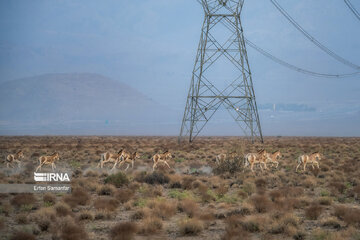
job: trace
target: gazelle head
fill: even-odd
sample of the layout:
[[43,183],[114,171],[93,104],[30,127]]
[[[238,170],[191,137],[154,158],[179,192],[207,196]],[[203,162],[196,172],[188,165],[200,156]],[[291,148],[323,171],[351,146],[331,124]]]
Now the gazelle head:
[[171,159],[173,157],[171,153],[167,151],[165,153],[165,157]]
[[276,157],[274,158],[281,158],[282,156],[281,152],[279,150],[275,152],[272,154]]
[[136,152],[134,152],[134,160],[139,159],[141,157],[140,153]]
[[54,160],[59,160],[59,153],[58,152],[54,152],[52,156],[53,156]]
[[118,154],[121,154],[123,151],[123,149],[120,149],[118,152]]
[[319,160],[321,160],[322,156],[319,152],[315,152],[311,155],[314,157],[318,159]]
[[21,150],[18,152],[17,153],[18,158],[24,158],[24,155],[22,150]]

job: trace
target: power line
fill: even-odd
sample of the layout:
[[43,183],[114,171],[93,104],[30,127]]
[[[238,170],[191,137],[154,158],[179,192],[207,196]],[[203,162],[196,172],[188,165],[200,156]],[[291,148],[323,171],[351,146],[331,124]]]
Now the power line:
[[276,0],[270,0],[272,4],[276,7],[285,18],[296,28],[306,37],[317,46],[326,53],[338,61],[346,65],[355,69],[360,70],[360,66],[353,63],[343,58],[322,44],[316,39],[311,35],[294,20],[279,4]]
[[358,20],[360,21],[360,14],[351,3],[349,0],[344,0],[344,1],[349,8],[353,13]]
[[260,53],[273,61],[290,69],[305,74],[317,77],[332,78],[339,78],[350,77],[355,75],[360,74],[360,72],[357,72],[345,74],[331,74],[321,73],[315,72],[298,67],[280,59],[267,52],[249,40],[245,38],[245,42],[251,47]]

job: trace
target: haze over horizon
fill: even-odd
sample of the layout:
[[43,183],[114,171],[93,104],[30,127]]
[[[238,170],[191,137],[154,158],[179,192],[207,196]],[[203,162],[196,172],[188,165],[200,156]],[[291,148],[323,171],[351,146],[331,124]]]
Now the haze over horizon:
[[[0,1],[0,100],[0,135],[54,134],[117,135],[177,135],[179,132],[203,18],[203,11],[196,1],[169,0],[119,1],[50,1],[34,0]],[[337,136],[360,136],[360,75],[338,79],[317,78],[291,71],[267,59],[248,47],[249,60],[264,135]],[[286,21],[268,0],[255,1],[245,1],[242,15],[245,37],[276,56],[300,67],[315,71],[333,74],[354,72],[354,70],[337,62],[317,48]],[[360,24],[342,1],[330,0],[292,2],[279,0],[280,4],[290,13],[292,17],[321,42],[339,55],[360,65]],[[47,89],[55,90],[64,95],[55,97],[46,93],[44,84],[39,84],[48,73],[51,79],[58,77],[61,84],[75,77],[76,73],[81,73],[93,80],[94,84],[80,92],[95,106],[85,111],[80,96],[72,95],[73,83],[69,82],[60,89],[56,83],[47,83]],[[225,111],[219,111],[204,130],[203,135],[241,135],[242,133]],[[136,118],[127,118],[126,112],[136,109],[129,100],[118,96],[96,99],[94,90],[104,93],[117,89],[124,95],[124,85],[130,91],[136,91],[138,95],[151,100],[148,105],[143,103],[136,105],[142,110],[131,112]],[[78,103],[81,109],[75,119],[70,113],[74,109],[69,98]],[[102,91],[101,79],[112,79],[115,83]],[[21,91],[37,96],[32,99],[33,106],[28,105]],[[97,119],[101,110],[105,112],[120,112]],[[17,108],[22,109],[24,118],[14,113],[10,114],[12,109],[16,112]],[[45,114],[47,108],[57,109],[52,116]],[[360,2],[351,1],[356,8],[360,10]],[[30,88],[24,83],[30,79],[34,85]],[[88,78],[84,77],[79,80],[84,84]],[[155,112],[158,118],[148,117]],[[43,123],[38,122],[41,116],[45,119]],[[116,101],[123,102],[122,106],[116,105]],[[45,100],[38,96],[45,93]],[[94,125],[92,120],[101,121]],[[142,104],[150,107],[142,109]],[[51,117],[57,118],[56,124]],[[85,121],[80,124],[73,121]],[[34,118],[30,119],[31,111]]]

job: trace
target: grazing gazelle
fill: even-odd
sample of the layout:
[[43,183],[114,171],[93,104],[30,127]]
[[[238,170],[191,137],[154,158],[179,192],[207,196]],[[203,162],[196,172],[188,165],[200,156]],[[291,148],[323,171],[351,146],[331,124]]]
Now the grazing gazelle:
[[317,161],[321,160],[321,154],[318,152],[316,152],[309,155],[304,154],[304,155],[299,156],[299,157],[297,161],[298,164],[296,168],[296,172],[301,164],[305,165],[304,166],[304,171],[306,170],[306,166],[309,162],[310,163],[312,164],[312,168],[315,169],[314,164],[316,165],[319,170],[319,162]]
[[269,162],[273,164],[276,164],[275,168],[277,168],[279,164],[280,163],[276,160],[279,158],[281,158],[281,153],[280,151],[276,151],[273,153],[267,153],[266,156],[266,162]]
[[154,164],[153,165],[153,170],[154,170],[158,163],[163,163],[167,165],[169,169],[170,168],[171,168],[167,162],[167,160],[172,158],[172,154],[168,151],[163,152],[165,153],[159,154],[155,154],[152,159],[153,159]]
[[40,168],[41,171],[41,167],[44,165],[50,165],[52,166],[52,170],[54,170],[56,168],[55,161],[58,160],[59,160],[59,153],[55,152],[52,155],[48,156],[40,156],[39,159],[39,165],[36,169],[36,173]]
[[21,161],[19,160],[22,158],[24,158],[24,154],[23,154],[22,150],[21,150],[14,154],[11,154],[7,155],[6,159],[7,167],[8,169],[10,165],[11,166],[13,167],[13,165],[11,165],[15,162],[18,163],[18,167],[20,168]]
[[[118,160],[119,164],[119,168],[125,163],[127,163],[127,166],[125,170],[126,172],[130,165],[131,162],[132,168],[134,167],[134,163],[136,159],[140,158],[140,154],[137,152],[132,153],[125,151],[123,151],[122,155]],[[115,168],[115,167],[117,163],[116,162],[113,168]]]
[[263,170],[262,164],[264,164],[265,170],[266,168],[266,157],[267,153],[265,149],[261,150],[257,153],[249,153],[245,155],[244,160],[244,166],[245,168],[250,165],[251,171],[254,172],[253,168],[256,163],[260,163],[259,164],[262,172]]
[[117,163],[117,162],[121,156],[124,150],[122,149],[117,153],[112,153],[108,152],[101,154],[101,159],[97,167],[103,168],[104,164],[110,162],[110,163],[114,163],[114,168]]

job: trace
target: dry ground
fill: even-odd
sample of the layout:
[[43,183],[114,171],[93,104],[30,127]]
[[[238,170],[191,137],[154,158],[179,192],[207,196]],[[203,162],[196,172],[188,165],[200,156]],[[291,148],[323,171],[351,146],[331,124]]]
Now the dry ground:
[[[259,143],[253,144],[238,138],[224,137],[199,138],[192,144],[177,145],[177,138],[169,137],[0,137],[0,159],[5,159],[6,154],[13,153],[20,149],[24,149],[25,157],[21,169],[7,169],[3,161],[0,170],[0,183],[33,183],[33,173],[40,155],[59,151],[61,160],[56,163],[59,171],[69,169],[73,171],[71,182],[73,190],[71,194],[0,194],[0,239],[197,239],[360,239],[360,138],[296,138],[290,137],[266,138],[263,146]],[[258,167],[255,173],[243,169],[242,160],[244,153],[253,152],[264,147],[268,151],[280,150],[283,155],[278,169],[271,168],[262,173]],[[142,157],[135,163],[135,167],[125,172],[121,169],[111,172],[111,163],[101,170],[96,167],[100,158],[100,154],[106,151],[117,151],[122,148],[139,151]],[[296,159],[300,154],[313,152],[320,151],[325,156],[320,162],[320,170],[313,170],[308,165],[308,171],[295,173]],[[153,173],[151,155],[165,150],[171,151],[174,157],[169,163],[172,168],[160,167]],[[235,152],[239,164],[230,164],[216,167],[214,163],[216,154]],[[51,167],[44,167],[42,172],[51,172]]]

